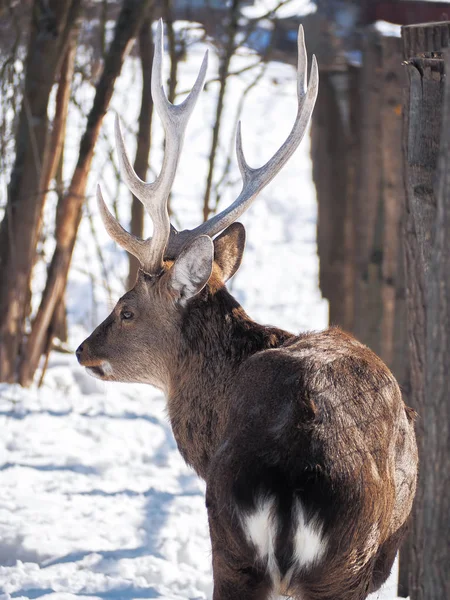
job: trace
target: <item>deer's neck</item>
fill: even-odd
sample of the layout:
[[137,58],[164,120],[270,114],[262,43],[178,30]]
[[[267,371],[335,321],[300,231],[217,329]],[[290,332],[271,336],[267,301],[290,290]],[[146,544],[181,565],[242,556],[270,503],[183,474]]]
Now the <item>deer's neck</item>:
[[208,290],[193,302],[183,321],[182,341],[176,362],[171,369],[171,379],[168,396],[169,415],[176,440],[181,454],[200,476],[205,477],[210,458],[220,443],[228,420],[229,408],[232,401],[233,383],[240,368],[247,358],[265,349],[278,347],[294,335],[276,328],[263,326],[251,320],[239,304],[225,289],[221,289],[214,293]]

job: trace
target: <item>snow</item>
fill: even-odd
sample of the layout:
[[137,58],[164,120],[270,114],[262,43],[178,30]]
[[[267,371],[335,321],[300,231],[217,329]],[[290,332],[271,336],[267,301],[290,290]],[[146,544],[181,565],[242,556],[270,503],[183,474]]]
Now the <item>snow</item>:
[[383,20],[375,21],[375,27],[382,35],[390,37],[401,37],[401,25],[394,24]]
[[[204,499],[204,485],[181,459],[171,432],[162,395],[149,386],[106,384],[87,376],[72,354],[52,353],[43,387],[24,390],[17,386],[0,385],[0,599],[35,598],[54,600],[160,598],[171,600],[210,598],[212,589],[211,556]],[[326,326],[327,306],[320,296],[315,236],[317,213],[309,155],[309,139],[306,135],[299,151],[243,218],[249,236],[243,265],[230,287],[253,318],[296,331]],[[128,261],[103,232],[92,196],[99,176],[105,186],[105,195],[116,195],[114,180],[108,157],[113,115],[111,110],[106,117],[89,187],[89,201],[75,253],[67,297],[70,325],[69,345],[73,350],[108,313],[112,303],[122,292]],[[244,147],[250,165],[264,163],[288,134],[296,112],[294,71],[288,66],[273,63],[248,97],[242,118]],[[202,96],[187,133],[186,148],[174,188],[173,205],[178,219],[189,228],[200,220],[202,194],[216,85],[211,84]],[[136,64],[129,60],[112,103],[135,131],[140,92]],[[255,73],[232,79],[227,96],[220,161],[223,166],[234,123],[238,98]],[[193,47],[187,63],[182,65],[179,89],[187,89],[193,81],[202,56],[201,48]],[[235,159],[222,202],[231,202],[241,187]],[[91,213],[97,242],[105,260],[103,272],[93,245],[93,231],[86,216]],[[161,130],[155,127],[152,155],[161,160]],[[130,195],[121,188],[120,212],[125,224]],[[388,587],[375,598],[389,600],[395,597],[395,574]],[[248,57],[237,57],[231,69],[238,69]],[[69,122],[75,134],[78,119],[75,114]],[[42,272],[36,273],[36,288],[42,285]],[[87,103],[93,91],[81,89]],[[107,277],[111,292],[105,291],[104,281]],[[210,77],[217,67],[213,56]],[[67,159],[77,150],[75,141]]]
[[276,11],[277,18],[284,18],[300,16],[316,11],[317,8],[313,0],[289,0],[286,2],[280,2],[280,0],[256,0],[254,4],[243,8],[242,13],[249,18],[259,18],[267,14],[272,11]]

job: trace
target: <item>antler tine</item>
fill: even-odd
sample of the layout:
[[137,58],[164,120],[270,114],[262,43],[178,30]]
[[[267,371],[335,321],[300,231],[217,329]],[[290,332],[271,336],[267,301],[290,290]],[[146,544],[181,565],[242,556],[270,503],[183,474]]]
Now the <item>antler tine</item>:
[[287,162],[299,145],[307,128],[315,103],[318,91],[318,68],[315,56],[313,56],[309,83],[307,87],[307,57],[302,26],[300,25],[298,35],[298,62],[297,79],[298,109],[296,119],[292,129],[286,140],[270,160],[260,168],[251,168],[246,162],[242,147],[241,127],[239,122],[237,131],[236,142],[237,159],[243,180],[243,187],[237,199],[228,207],[198,227],[188,232],[182,232],[177,236],[170,238],[169,253],[174,256],[188,239],[202,235],[214,236],[240,217],[251,204],[262,189],[271,181]]
[[111,213],[107,207],[102,195],[101,186],[97,184],[97,201],[100,212],[105,228],[112,239],[124,249],[135,256],[139,261],[145,256],[146,245],[145,241],[126,231],[119,223]]
[[297,73],[297,94],[299,99],[303,97],[307,90],[307,55],[305,42],[304,37],[304,30],[301,24],[298,31],[298,50]]
[[[153,101],[163,124],[165,135],[165,150],[161,172],[154,182],[144,182],[136,174],[129,159],[125,146],[121,130],[119,117],[116,116],[115,130],[120,169],[123,177],[130,190],[144,205],[154,224],[154,230],[153,237],[145,241],[145,253],[144,246],[139,246],[141,255],[137,257],[146,271],[150,273],[156,272],[161,268],[165,250],[171,230],[167,206],[167,202],[174,179],[182,148],[185,130],[190,116],[203,87],[207,66],[207,52],[206,52],[196,81],[188,97],[180,105],[173,105],[167,99],[162,82],[163,40],[163,27],[161,19],[157,27],[151,84]],[[119,224],[122,238],[121,244],[123,247],[123,231]],[[116,226],[114,230],[116,234],[119,230]],[[109,228],[113,230],[109,219]],[[138,238],[134,238],[133,245]]]

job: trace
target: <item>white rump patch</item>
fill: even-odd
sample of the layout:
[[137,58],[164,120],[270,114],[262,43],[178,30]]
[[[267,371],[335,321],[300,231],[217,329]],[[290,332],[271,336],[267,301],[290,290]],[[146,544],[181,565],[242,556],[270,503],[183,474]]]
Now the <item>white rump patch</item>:
[[277,531],[276,515],[274,505],[274,498],[264,497],[258,500],[256,510],[252,513],[243,516],[243,523],[244,531],[249,542],[253,544],[257,550],[258,558],[262,561],[267,563],[267,569],[274,583],[280,581],[280,576],[278,567],[275,556],[275,542]]
[[281,575],[275,554],[275,547],[278,528],[275,497],[264,496],[258,500],[254,511],[241,516],[241,521],[247,540],[254,545],[259,560],[266,564],[268,573],[271,578],[275,592],[289,595],[289,587],[293,576],[296,570],[313,565],[323,557],[327,545],[322,533],[322,526],[316,517],[306,522],[305,514],[300,501],[296,499],[293,509],[291,531],[294,531],[293,540],[293,553],[291,565],[287,572]]
[[294,512],[294,517],[296,524],[294,538],[294,559],[297,567],[304,567],[309,566],[319,561],[323,556],[326,549],[326,542],[322,534],[322,526],[316,518],[311,519],[307,524],[301,501],[297,500]]

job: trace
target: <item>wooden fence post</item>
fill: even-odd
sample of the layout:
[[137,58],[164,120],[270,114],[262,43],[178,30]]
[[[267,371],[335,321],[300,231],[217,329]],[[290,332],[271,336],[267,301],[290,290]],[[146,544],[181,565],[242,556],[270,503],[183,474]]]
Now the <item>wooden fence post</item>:
[[[422,478],[424,494],[423,515],[424,526],[423,571],[422,586],[425,598],[450,598],[450,496],[448,487],[450,468],[450,410],[449,387],[450,361],[450,158],[450,78],[446,75],[442,120],[442,128],[439,159],[437,172],[438,182],[436,189],[436,212],[433,254],[429,268],[429,294],[426,319],[427,339],[426,409],[423,415],[424,451],[422,458]],[[445,73],[450,73],[450,49],[444,52]]]
[[430,267],[434,244],[434,228],[436,217],[436,201],[434,186],[439,150],[444,79],[444,63],[439,52],[450,43],[450,22],[406,26],[401,29],[408,82],[404,102],[404,147],[406,200],[403,238],[405,258],[405,275],[409,352],[410,404],[419,414],[416,430],[421,464],[418,487],[413,513],[411,536],[409,591],[412,600],[444,598],[446,594],[433,596],[433,588],[428,585],[430,575],[424,565],[430,560],[425,551],[427,515],[432,509],[426,497],[430,492],[426,490],[429,438],[437,436],[429,428],[429,402],[433,402],[426,391],[426,383],[428,367],[427,354],[427,310],[430,300],[430,291],[434,285]]

